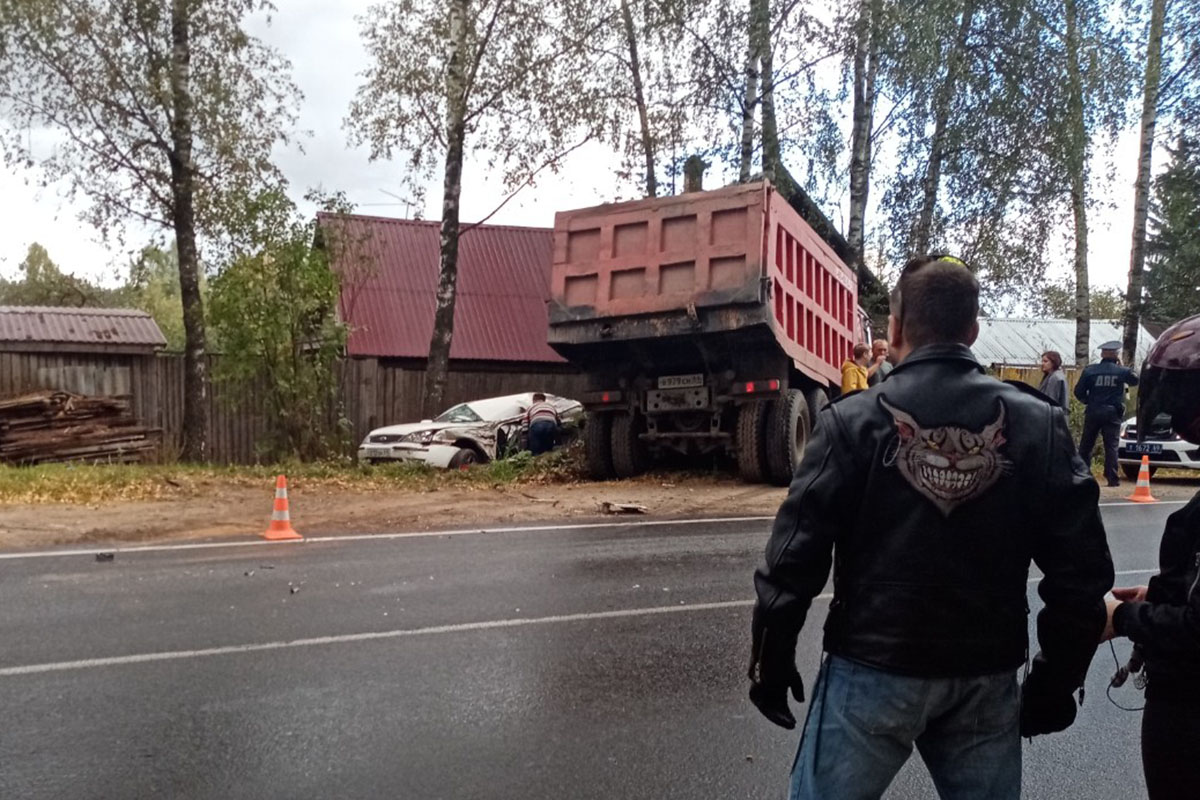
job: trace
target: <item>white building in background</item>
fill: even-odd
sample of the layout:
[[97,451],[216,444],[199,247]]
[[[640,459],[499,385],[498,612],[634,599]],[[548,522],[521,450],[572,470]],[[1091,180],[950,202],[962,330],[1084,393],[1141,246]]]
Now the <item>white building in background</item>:
[[[980,318],[980,335],[971,349],[977,360],[986,367],[1039,367],[1041,353],[1054,349],[1062,355],[1065,367],[1074,362],[1076,323],[1073,319],[997,318]],[[1123,326],[1120,320],[1098,320],[1091,323],[1089,343],[1091,363],[1100,360],[1098,347],[1102,342],[1123,339]],[[1139,368],[1155,339],[1145,326],[1140,326],[1134,368]]]

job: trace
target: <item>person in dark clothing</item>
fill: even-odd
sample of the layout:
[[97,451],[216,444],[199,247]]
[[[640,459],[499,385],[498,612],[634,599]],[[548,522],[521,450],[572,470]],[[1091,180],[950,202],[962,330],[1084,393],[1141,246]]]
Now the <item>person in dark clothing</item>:
[[[917,746],[942,798],[1016,799],[1021,789],[1020,737],[1062,731],[1075,720],[1074,690],[1081,685],[1104,627],[1104,596],[1113,583],[1113,568],[1097,503],[1099,490],[1075,449],[1064,415],[1030,387],[989,378],[969,350],[978,333],[978,282],[958,259],[926,257],[907,264],[892,295],[889,337],[898,363],[882,385],[833,401],[821,412],[767,544],[765,564],[754,573],[757,600],[753,616],[750,699],[768,720],[787,729],[796,726],[786,695],[803,702],[803,684],[794,661],[798,634],[833,568],[833,596],[824,628],[825,652],[791,777],[790,798],[878,799]],[[1040,651],[1021,689],[1015,675],[1027,656],[1027,576],[1031,561],[1038,565],[1045,606],[1038,616]]]
[[[1144,671],[1146,697],[1142,726],[1142,761],[1150,800],[1192,800],[1200,796],[1200,579],[1200,492],[1182,509],[1168,517],[1160,545],[1160,572],[1144,586],[1113,589],[1114,598],[1108,602],[1109,622],[1107,634],[1130,638],[1136,646],[1130,669]],[[1200,445],[1200,316],[1193,316],[1166,329],[1148,355],[1142,371],[1137,417],[1140,440],[1160,413],[1170,414],[1172,429],[1186,440]]]
[[1101,362],[1086,366],[1074,390],[1075,397],[1085,404],[1086,408],[1079,450],[1080,458],[1090,466],[1097,435],[1102,436],[1104,451],[1104,475],[1110,487],[1119,486],[1117,453],[1120,425],[1124,417],[1125,387],[1138,385],[1138,377],[1132,370],[1118,364],[1118,351],[1122,344],[1115,340],[1101,344]]
[[1051,350],[1043,353],[1041,359],[1041,368],[1044,375],[1039,387],[1040,391],[1052,400],[1065,411],[1069,411],[1069,400],[1067,382],[1061,368],[1062,364],[1062,356],[1056,351]]

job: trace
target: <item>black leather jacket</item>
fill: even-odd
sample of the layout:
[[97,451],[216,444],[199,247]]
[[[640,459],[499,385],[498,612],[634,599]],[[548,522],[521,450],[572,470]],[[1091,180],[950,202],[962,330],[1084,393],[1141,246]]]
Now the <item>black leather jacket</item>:
[[1168,517],[1160,547],[1160,573],[1150,579],[1146,602],[1124,602],[1114,611],[1113,623],[1116,634],[1128,637],[1141,648],[1145,661],[1147,698],[1200,701],[1200,561],[1200,493],[1188,505]]
[[1034,663],[1053,684],[1068,691],[1081,684],[1105,623],[1104,595],[1113,584],[1113,568],[1098,508],[1098,486],[1076,453],[1063,413],[1037,391],[989,378],[964,345],[934,345],[915,350],[878,386],[840,399],[823,410],[773,528],[764,564],[755,575],[758,611],[768,629],[797,632],[833,566],[835,591],[825,626],[826,651],[897,673],[928,677],[973,676],[1019,667],[1027,658],[1027,581],[1031,559],[1045,575],[1038,587],[1046,605],[1037,617],[1042,656]]

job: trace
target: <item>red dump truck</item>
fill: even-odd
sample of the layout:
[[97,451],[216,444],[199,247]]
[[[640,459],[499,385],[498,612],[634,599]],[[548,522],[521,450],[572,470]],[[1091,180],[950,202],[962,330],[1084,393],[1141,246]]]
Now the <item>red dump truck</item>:
[[855,344],[870,337],[865,317],[857,306],[857,276],[768,183],[758,182],[665,198],[610,204],[556,214],[549,331],[549,345],[587,374],[585,443],[588,467],[594,478],[629,477],[644,470],[655,456],[671,451],[689,456],[723,452],[735,457],[742,476],[748,481],[787,484],[802,453],[815,414],[840,383],[840,368]]

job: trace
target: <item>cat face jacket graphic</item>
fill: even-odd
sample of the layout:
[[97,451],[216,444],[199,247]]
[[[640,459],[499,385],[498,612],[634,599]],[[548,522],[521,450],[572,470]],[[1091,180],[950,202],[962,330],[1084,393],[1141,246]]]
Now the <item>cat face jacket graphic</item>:
[[1027,645],[1027,579],[1033,562],[1043,575],[1039,591],[1046,602],[1037,622],[1042,655],[1034,668],[1065,691],[1081,682],[1105,622],[1104,594],[1112,587],[1113,571],[1098,507],[1098,486],[1078,456],[1062,411],[1033,388],[1009,385],[987,375],[964,345],[935,345],[913,351],[880,385],[835,401],[818,415],[813,435],[774,525],[763,567],[755,574],[759,622],[779,636],[800,630],[813,597],[823,591],[832,567],[834,594],[825,623],[826,651],[896,673],[930,677],[974,676],[1014,669],[1024,663]]
[[999,400],[997,416],[979,431],[973,431],[961,426],[950,424],[933,427],[923,427],[912,414],[888,403],[883,396],[878,401],[891,415],[896,425],[898,440],[894,457],[884,457],[893,460],[907,482],[947,516],[960,504],[984,493],[1007,472],[1010,463],[999,451],[1004,442],[1005,407]]

